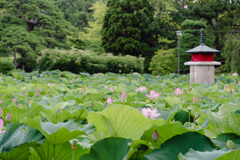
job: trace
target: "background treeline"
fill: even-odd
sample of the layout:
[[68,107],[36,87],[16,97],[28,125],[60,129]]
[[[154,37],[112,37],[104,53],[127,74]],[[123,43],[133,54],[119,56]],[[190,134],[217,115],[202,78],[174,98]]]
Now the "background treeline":
[[240,0],[43,0],[0,0],[0,57],[5,57],[0,59],[0,72],[5,73],[14,68],[18,68],[30,72],[35,69],[40,71],[58,69],[71,71],[76,73],[83,72],[95,73],[98,72],[112,72],[117,73],[144,72],[156,74],[166,74],[176,72],[177,60],[177,38],[175,31],[180,30],[184,31],[181,37],[181,73],[189,73],[189,67],[182,64],[190,59],[190,55],[185,53],[185,51],[199,45],[200,28],[205,28],[205,43],[209,46],[221,51],[220,54],[215,55],[214,59],[222,62],[221,71],[226,72],[240,72],[240,55]]

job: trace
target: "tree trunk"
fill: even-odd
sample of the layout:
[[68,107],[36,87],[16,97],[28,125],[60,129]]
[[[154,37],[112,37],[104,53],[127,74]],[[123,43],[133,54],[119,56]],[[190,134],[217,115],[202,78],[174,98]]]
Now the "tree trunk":
[[22,63],[22,70],[24,71],[25,70],[25,66],[23,62],[24,55],[22,53],[21,55],[22,61],[21,65]]
[[17,68],[16,59],[16,53],[17,55],[16,50],[14,50],[14,62],[15,70]]

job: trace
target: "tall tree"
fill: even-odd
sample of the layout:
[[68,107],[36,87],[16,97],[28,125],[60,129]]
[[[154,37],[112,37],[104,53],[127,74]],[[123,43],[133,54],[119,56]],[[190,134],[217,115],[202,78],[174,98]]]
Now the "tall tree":
[[153,13],[155,8],[146,0],[126,0],[122,1],[118,0],[108,0],[107,5],[108,9],[105,16],[102,31],[102,44],[106,52],[111,52],[115,54],[119,54],[128,55],[126,54],[137,56],[141,55],[146,56],[150,48],[154,46],[153,40],[154,32],[153,28],[154,22]]
[[65,15],[65,19],[68,21],[73,25],[77,27],[81,30],[83,30],[83,28],[88,26],[88,22],[93,20],[93,15],[92,17],[93,12],[92,5],[98,0],[53,0],[55,1],[55,5],[57,5]]
[[[28,55],[35,53],[35,57],[41,49],[48,48],[53,48],[57,47],[66,49],[71,47],[67,42],[66,36],[70,33],[71,26],[65,19],[64,21],[63,13],[54,5],[53,1],[49,0],[41,1],[43,0],[2,0],[0,3],[0,9],[4,10],[0,17],[0,48],[10,48],[14,53],[20,53],[22,59],[29,57]],[[24,63],[22,63],[20,67],[24,69]]]
[[153,14],[154,14],[155,7],[146,0],[108,0],[107,5],[108,9],[105,16],[102,31],[102,44],[106,52],[111,52],[116,55],[120,54],[125,55],[141,56],[145,58],[145,72],[148,70],[152,56],[153,57],[156,45],[155,41],[157,40],[156,33],[159,28],[157,24],[154,20]]
[[101,43],[101,32],[104,18],[107,8],[107,7],[103,0],[101,0],[93,4],[93,5],[90,9],[94,10],[93,14],[94,20],[88,22],[89,26],[84,28],[87,32],[88,33],[82,32],[80,32],[80,36],[94,43]]
[[177,37],[175,32],[180,25],[179,25],[174,21],[172,16],[170,13],[175,11],[175,8],[173,0],[149,0],[149,1],[155,8],[154,14],[154,18],[159,28],[156,33],[155,35],[156,40],[154,42],[157,44],[154,46],[158,46],[159,49],[165,49],[174,48],[176,45],[176,43],[174,43]]
[[175,3],[176,9],[175,13],[173,11],[173,16],[175,21],[180,22],[184,21],[186,19],[199,20],[204,19],[202,20],[206,21],[207,29],[208,30],[210,35],[214,37],[214,44],[213,42],[214,48],[215,48],[220,50],[224,45],[224,40],[223,40],[226,33],[228,33],[229,29],[234,28],[237,24],[237,19],[236,15],[239,15],[240,9],[240,1],[238,0],[201,0],[195,1],[189,0],[191,1],[185,1],[186,7],[182,7],[181,3],[177,2]]

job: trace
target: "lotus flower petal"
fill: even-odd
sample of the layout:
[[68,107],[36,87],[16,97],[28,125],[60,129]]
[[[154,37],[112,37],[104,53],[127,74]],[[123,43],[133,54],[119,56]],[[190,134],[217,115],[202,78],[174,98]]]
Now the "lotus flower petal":
[[146,118],[157,119],[155,118],[161,115],[161,114],[156,112],[158,111],[156,108],[156,107],[152,110],[149,108],[142,108],[141,110],[143,114]]

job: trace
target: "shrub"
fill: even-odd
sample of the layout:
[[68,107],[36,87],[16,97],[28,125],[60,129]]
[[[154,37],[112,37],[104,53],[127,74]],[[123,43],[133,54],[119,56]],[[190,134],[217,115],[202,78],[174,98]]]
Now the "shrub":
[[0,60],[0,73],[7,74],[10,70],[15,69],[15,68],[12,62],[11,61],[3,60],[4,59]]
[[47,70],[53,70],[58,69],[62,71],[69,71],[75,73],[83,72],[87,72],[91,74],[100,72],[101,73],[111,72],[116,73],[120,73],[118,72],[124,73],[137,72],[142,73],[144,69],[144,59],[142,58],[135,58],[137,57],[126,55],[128,56],[114,56],[111,54],[107,54],[105,53],[101,55],[94,54],[89,51],[77,50],[72,50],[68,51],[53,49],[55,50],[46,50],[42,52],[42,55],[38,61],[39,72],[41,72]]
[[28,56],[30,57],[18,58],[17,61],[17,68],[21,69],[22,65],[26,66],[25,67],[25,71],[28,72],[32,72],[35,68],[36,70],[36,59],[32,57]]
[[154,75],[160,74],[164,74],[163,75],[176,72],[177,68],[177,58],[173,53],[173,49],[168,49],[170,50],[158,50],[156,53],[156,55],[154,55],[150,63],[150,66],[149,70],[153,72],[151,73]]

